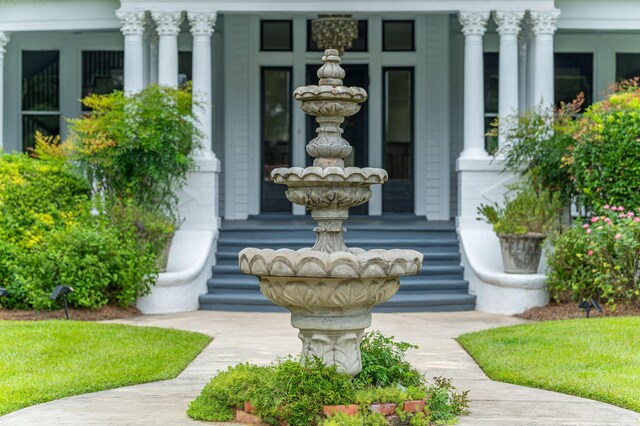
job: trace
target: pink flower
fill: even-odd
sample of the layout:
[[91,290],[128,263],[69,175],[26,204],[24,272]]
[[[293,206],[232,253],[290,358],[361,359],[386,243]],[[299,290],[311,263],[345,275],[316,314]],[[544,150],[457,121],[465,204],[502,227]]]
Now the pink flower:
[[640,217],[635,217],[634,220],[635,223],[640,222]]
[[589,234],[593,233],[592,232],[592,230],[591,229],[587,229],[586,233]]
[[599,218],[595,216],[591,218],[591,222],[594,223],[598,221],[599,219]]
[[619,239],[621,238],[621,234],[619,233],[617,233],[614,237],[615,239]]
[[588,252],[588,256],[592,256],[594,252],[593,250],[589,250]]
[[613,211],[617,211],[617,207],[615,206],[611,206],[610,210],[611,209]]
[[634,213],[630,211],[630,212],[627,213],[627,217],[634,217],[635,215]]
[[607,205],[604,205],[603,209],[607,210],[611,208],[610,207],[607,203]]
[[627,216],[623,213],[621,213],[617,216],[620,218],[624,218]]
[[585,224],[587,223],[583,224],[583,228],[585,229],[589,228],[589,224]]
[[623,211],[626,209],[622,206],[619,206],[618,209],[618,211]]

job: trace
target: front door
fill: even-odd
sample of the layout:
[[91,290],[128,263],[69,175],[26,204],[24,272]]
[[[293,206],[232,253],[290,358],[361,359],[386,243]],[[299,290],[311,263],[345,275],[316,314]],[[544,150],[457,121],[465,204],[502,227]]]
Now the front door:
[[[353,148],[352,153],[349,157],[345,159],[345,167],[368,167],[368,105],[366,101],[362,106],[360,111],[355,115],[350,117],[346,117],[342,127],[344,131],[342,137],[346,139]],[[367,64],[349,65],[342,65],[346,73],[344,81],[344,85],[349,87],[354,86],[361,87],[368,91],[369,70]],[[318,84],[318,78],[317,76],[318,64],[307,65],[307,84]],[[307,116],[307,141],[313,139],[316,135],[317,124],[314,117]],[[350,209],[350,214],[355,215],[364,215],[368,214],[368,203]],[[308,156],[307,161],[308,166],[312,164],[312,159]]]

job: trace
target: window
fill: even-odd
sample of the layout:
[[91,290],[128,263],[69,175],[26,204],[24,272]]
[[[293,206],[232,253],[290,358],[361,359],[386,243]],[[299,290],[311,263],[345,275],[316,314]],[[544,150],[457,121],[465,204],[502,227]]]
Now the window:
[[188,51],[181,51],[178,55],[178,84],[183,85],[192,80],[192,52]]
[[640,77],[640,54],[636,53],[616,53],[616,81],[620,81]]
[[410,20],[405,20],[401,21],[383,21],[383,51],[414,51],[414,21]]
[[389,174],[389,180],[383,187],[383,212],[413,212],[413,118],[413,68],[384,68],[384,146],[385,168]]
[[289,167],[290,163],[291,137],[291,68],[286,67],[263,67],[262,71],[261,92],[261,125],[263,170],[261,204],[262,212],[290,211],[291,205],[284,195],[284,190],[281,185],[274,184],[271,179],[272,170],[279,167]]
[[557,107],[562,102],[569,103],[575,99],[578,94],[582,92],[585,96],[585,100],[583,104],[583,109],[590,105],[593,100],[593,53],[555,53],[554,57],[555,67],[555,103]]
[[35,146],[34,137],[37,130],[47,135],[60,135],[60,103],[59,99],[60,93],[59,78],[60,58],[59,51],[22,51],[22,97],[21,101],[22,141],[24,151]]
[[[83,98],[91,94],[108,94],[116,90],[123,90],[123,86],[124,80],[123,76],[124,60],[124,55],[123,51],[82,51],[82,96]],[[83,109],[88,109],[84,105]]]
[[[484,53],[484,88],[485,134],[492,130],[491,123],[495,121],[498,116],[499,106],[499,53]],[[485,136],[485,148],[489,154],[493,154],[498,148],[498,138],[495,136]]]
[[[357,20],[358,34],[358,38],[352,42],[352,47],[347,49],[347,51],[354,52],[366,52],[368,49],[368,21],[364,20]],[[322,51],[318,47],[316,43],[312,38],[312,20],[307,20],[307,51]]]
[[261,20],[261,51],[293,51],[292,37],[292,20]]

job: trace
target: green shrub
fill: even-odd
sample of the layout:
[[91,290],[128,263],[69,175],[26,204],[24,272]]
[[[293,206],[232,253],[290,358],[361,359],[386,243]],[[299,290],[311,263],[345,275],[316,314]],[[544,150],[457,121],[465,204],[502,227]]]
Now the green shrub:
[[640,205],[640,192],[637,187],[640,180],[640,144],[637,140],[640,136],[640,88],[627,85],[624,91],[612,94],[608,99],[594,104],[588,109],[577,123],[575,135],[576,143],[569,160],[571,172],[575,180],[575,184],[584,204],[597,211],[605,205]]
[[197,130],[195,117],[192,111],[192,99],[190,90],[169,88],[153,85],[136,94],[126,96],[122,91],[106,95],[92,95],[82,100],[93,111],[80,118],[70,120],[70,136],[68,140],[73,161],[108,199],[131,199],[133,203],[149,210],[161,209],[165,214],[173,214],[176,203],[175,190],[180,188],[186,181],[187,172],[193,168],[193,161],[190,155],[197,146],[200,136]]
[[511,117],[506,118],[507,122],[505,138],[507,143],[498,153],[504,158],[506,169],[529,179],[537,190],[542,189],[558,193],[563,204],[568,205],[575,192],[573,181],[569,169],[565,163],[565,158],[571,153],[571,149],[575,142],[572,135],[573,127],[572,119],[580,110],[584,98],[581,94],[572,104],[564,104],[554,114],[547,108],[541,105]]
[[354,379],[354,383],[360,387],[376,386],[383,387],[399,384],[403,386],[420,386],[423,381],[422,375],[406,360],[405,355],[408,349],[417,348],[417,346],[404,342],[395,342],[392,337],[385,337],[378,330],[366,333],[361,342],[362,370]]
[[554,250],[548,254],[548,284],[551,296],[557,301],[576,301],[592,298],[603,301],[611,306],[617,303],[640,302],[640,217],[640,209],[627,211],[621,206],[612,206],[604,205],[601,216],[593,216],[585,223],[581,220],[577,220],[574,226],[555,236],[553,240]]
[[0,300],[3,307],[26,309],[45,309],[58,307],[58,302],[50,300],[49,296],[56,285],[67,285],[75,288],[68,301],[72,307],[95,308],[110,302],[125,306],[134,302],[136,297],[146,293],[156,275],[156,247],[139,236],[134,221],[117,220],[116,209],[98,205],[90,199],[90,185],[70,167],[64,158],[53,156],[49,154],[37,159],[21,154],[0,154],[0,286],[7,288],[9,296]]
[[559,193],[544,190],[535,191],[533,186],[526,183],[509,188],[516,192],[515,196],[505,195],[503,205],[496,203],[488,205],[482,203],[478,208],[478,214],[483,217],[478,220],[483,220],[492,225],[496,234],[511,234],[520,235],[528,233],[546,234],[554,225],[558,219],[562,204]]

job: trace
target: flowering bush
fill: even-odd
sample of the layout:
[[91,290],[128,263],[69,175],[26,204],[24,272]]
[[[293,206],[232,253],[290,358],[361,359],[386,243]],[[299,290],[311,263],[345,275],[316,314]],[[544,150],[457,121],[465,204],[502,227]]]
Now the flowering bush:
[[587,222],[578,221],[575,226],[556,236],[553,241],[554,249],[548,256],[548,284],[551,295],[558,301],[575,301],[593,297],[613,306],[618,302],[640,302],[640,208],[629,210],[622,206],[603,205],[601,216],[592,216]]

